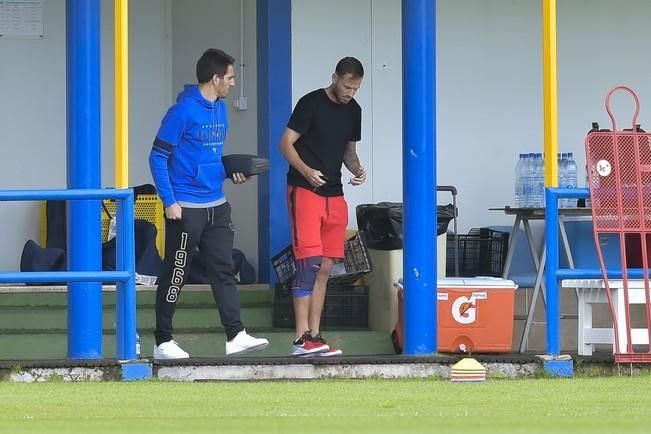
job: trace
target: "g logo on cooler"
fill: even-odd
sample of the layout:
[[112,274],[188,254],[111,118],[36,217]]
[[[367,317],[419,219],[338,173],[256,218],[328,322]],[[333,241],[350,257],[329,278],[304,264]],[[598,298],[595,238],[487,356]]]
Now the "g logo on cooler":
[[453,317],[458,323],[463,324],[470,324],[476,321],[476,304],[474,296],[470,298],[463,296],[456,299],[453,303],[451,308],[451,312]]

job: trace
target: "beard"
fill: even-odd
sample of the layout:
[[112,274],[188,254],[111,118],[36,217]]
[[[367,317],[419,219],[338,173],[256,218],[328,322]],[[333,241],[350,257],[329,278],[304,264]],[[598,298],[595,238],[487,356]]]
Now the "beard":
[[336,86],[333,90],[333,92],[337,101],[342,104],[346,104],[349,103],[352,98],[353,97],[348,97],[340,94],[337,89]]

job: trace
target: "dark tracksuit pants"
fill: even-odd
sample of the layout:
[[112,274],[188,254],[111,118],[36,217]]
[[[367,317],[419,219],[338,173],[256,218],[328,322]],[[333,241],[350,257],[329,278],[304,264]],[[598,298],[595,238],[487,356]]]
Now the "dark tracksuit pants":
[[179,294],[189,273],[193,255],[198,247],[214,297],[220,314],[221,322],[225,329],[227,340],[231,340],[244,328],[240,319],[240,301],[233,272],[232,251],[234,239],[234,230],[231,218],[231,208],[229,202],[210,208],[182,208],[182,220],[165,220],[165,254],[164,265],[157,288],[156,303],[156,326],[155,337],[157,345],[171,340],[173,332],[172,320]]

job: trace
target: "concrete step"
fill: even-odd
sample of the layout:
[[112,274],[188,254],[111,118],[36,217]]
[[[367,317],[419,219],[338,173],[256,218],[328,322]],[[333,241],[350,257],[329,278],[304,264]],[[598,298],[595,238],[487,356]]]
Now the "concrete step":
[[[43,333],[58,332],[65,333],[67,329],[67,310],[65,306],[59,307],[28,307],[0,307],[0,334],[13,333]],[[175,311],[174,323],[178,331],[202,330],[207,331],[221,331],[222,327],[219,320],[219,314],[214,302],[210,305],[181,306]],[[260,330],[267,330],[272,328],[272,306],[251,307],[243,306],[241,310],[241,317],[244,324],[251,329]],[[137,326],[140,331],[153,330],[155,326],[155,311],[154,306],[138,306],[137,313]],[[115,309],[112,305],[103,307],[102,318],[103,329],[109,334],[114,328],[115,318]]]
[[[67,350],[67,287],[0,286],[0,360],[65,359]],[[224,357],[224,336],[216,306],[210,288],[206,285],[187,285],[181,294],[174,319],[175,339],[194,357]],[[274,329],[272,319],[273,315],[274,293],[267,285],[246,285],[238,288],[242,307],[241,316],[247,330],[253,334],[268,337],[271,342],[270,348],[259,354],[266,356],[285,356],[289,353],[294,334],[288,329]],[[336,346],[343,347],[347,354],[356,355],[389,354],[393,352],[390,337],[385,333],[355,330],[343,330],[339,327],[325,328],[325,336]],[[137,286],[137,325],[140,336],[143,357],[151,356],[155,321],[155,287]],[[115,286],[105,286],[102,293],[103,305],[102,313],[104,358],[114,358]]]
[[[0,334],[25,333],[43,334],[54,333],[67,333],[67,287],[33,287],[27,286],[9,287],[0,287]],[[178,300],[174,322],[179,332],[217,332],[223,330],[219,321],[219,315],[210,287],[206,285],[187,285]],[[252,330],[269,330],[272,326],[273,293],[267,285],[246,285],[239,288],[242,321]],[[152,286],[137,286],[137,327],[144,332],[151,331],[155,328],[155,304],[156,288]],[[102,315],[102,323],[106,334],[113,334],[115,318],[115,286],[104,286],[102,293],[103,304]]]
[[[58,306],[67,307],[67,288],[63,286],[0,286],[0,308],[7,307],[42,306],[54,307]],[[273,292],[268,285],[242,285],[238,287],[241,302],[241,306],[267,306],[273,304]],[[177,306],[214,305],[214,299],[209,285],[186,285],[183,289],[178,301]],[[151,306],[155,305],[156,286],[136,286],[136,298],[138,307]],[[115,286],[108,285],[103,287],[102,297],[104,306],[115,306]]]
[[[0,334],[0,360],[48,360],[65,359],[67,355],[67,334],[57,333],[28,334],[12,333]],[[324,333],[329,343],[342,349],[345,355],[372,355],[393,354],[393,349],[390,337],[387,333],[368,331],[332,331]],[[181,347],[190,353],[191,357],[208,358],[225,357],[224,346],[226,337],[220,332],[212,333],[176,333],[175,338]],[[256,337],[264,337],[270,340],[270,346],[262,351],[250,354],[246,357],[257,357],[286,356],[290,352],[294,333],[289,331],[255,332]],[[142,352],[141,357],[146,358],[151,357],[154,341],[152,333],[141,333],[141,344]],[[115,342],[114,335],[104,333],[103,342],[104,358],[114,358],[115,352]]]

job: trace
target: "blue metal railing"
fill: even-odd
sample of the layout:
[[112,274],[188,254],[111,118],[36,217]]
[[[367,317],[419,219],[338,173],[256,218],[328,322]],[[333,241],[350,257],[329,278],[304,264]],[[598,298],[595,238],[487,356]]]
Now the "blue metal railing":
[[[546,312],[547,326],[547,355],[556,356],[560,355],[560,311],[557,272],[566,270],[559,270],[559,246],[558,221],[558,198],[589,197],[589,189],[572,189],[546,188],[545,197],[546,210],[545,215],[546,259],[546,298],[547,308]],[[580,272],[585,270],[574,269],[575,277],[589,277]],[[588,270],[598,272],[601,276],[601,269]]]
[[[28,283],[38,283],[55,281],[78,282],[116,282],[116,359],[121,360],[136,360],[136,312],[135,267],[134,216],[134,195],[132,189],[76,189],[72,190],[0,190],[0,201],[72,200],[94,200],[115,199],[117,223],[116,238],[116,271],[73,271],[51,272],[0,272],[0,282],[11,283],[19,282]],[[73,315],[102,315],[98,312],[72,312]],[[68,330],[68,339],[75,339],[79,334],[72,330]],[[73,324],[77,321],[68,322]]]
[[[564,279],[602,279],[603,277],[601,269],[559,269],[558,203],[558,199],[565,198],[589,198],[589,190],[585,188],[568,189],[556,188],[546,188],[546,215],[545,222],[546,252],[546,270],[547,318],[547,354],[551,356],[558,356],[560,352],[560,315],[558,281]],[[627,269],[628,278],[644,278],[642,269]],[[607,269],[608,278],[622,278],[622,268],[615,269]]]

